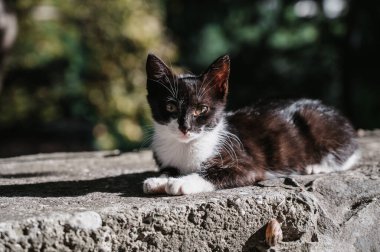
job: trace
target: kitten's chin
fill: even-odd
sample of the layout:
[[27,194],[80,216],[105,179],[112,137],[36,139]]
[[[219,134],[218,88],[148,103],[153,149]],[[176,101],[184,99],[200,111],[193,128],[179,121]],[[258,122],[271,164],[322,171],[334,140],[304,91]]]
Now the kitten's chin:
[[194,138],[181,138],[181,137],[177,139],[179,142],[184,143],[188,143],[194,140]]

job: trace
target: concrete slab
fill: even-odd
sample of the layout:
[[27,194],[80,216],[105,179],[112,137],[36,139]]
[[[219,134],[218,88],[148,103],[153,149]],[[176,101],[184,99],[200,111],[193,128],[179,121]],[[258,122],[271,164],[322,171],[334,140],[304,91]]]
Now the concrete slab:
[[156,196],[147,196],[142,193],[142,182],[145,178],[154,176],[157,170],[149,150],[133,153],[122,154],[115,151],[105,152],[44,154],[4,159],[0,159],[0,251],[189,251],[265,251],[269,249],[264,242],[265,225],[272,218],[277,218],[282,224],[284,240],[273,249],[285,251],[380,251],[380,131],[362,132],[360,140],[363,156],[359,165],[349,171],[322,175],[300,176],[264,181],[254,186],[226,190],[189,196],[169,197],[164,195]]

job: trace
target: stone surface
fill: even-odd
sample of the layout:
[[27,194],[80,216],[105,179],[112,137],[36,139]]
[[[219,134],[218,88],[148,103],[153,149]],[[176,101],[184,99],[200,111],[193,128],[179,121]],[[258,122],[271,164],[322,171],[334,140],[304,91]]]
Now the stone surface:
[[361,131],[360,141],[363,157],[360,163],[351,170],[345,172],[275,179],[261,182],[254,186],[226,190],[189,196],[168,197],[164,195],[151,197],[142,194],[142,180],[155,175],[156,169],[150,151],[124,154],[118,152],[68,153],[47,154],[0,159],[0,251],[182,251],[265,251],[269,249],[264,243],[266,223],[274,217],[282,224],[283,241],[271,249],[285,251],[380,251],[380,131],[369,132]]

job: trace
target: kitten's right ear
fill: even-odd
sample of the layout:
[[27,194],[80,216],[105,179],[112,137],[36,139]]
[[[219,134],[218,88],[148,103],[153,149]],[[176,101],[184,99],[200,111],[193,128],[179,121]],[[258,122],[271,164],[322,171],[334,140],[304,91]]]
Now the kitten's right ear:
[[153,54],[148,54],[146,65],[146,71],[148,79],[155,80],[159,80],[165,78],[167,78],[172,75],[172,73],[168,66],[160,59],[156,56]]
[[214,91],[217,95],[217,96],[225,101],[228,91],[228,84],[230,69],[230,59],[228,55],[224,55],[215,60],[203,74],[203,82],[207,83],[211,83],[211,87],[212,86]]

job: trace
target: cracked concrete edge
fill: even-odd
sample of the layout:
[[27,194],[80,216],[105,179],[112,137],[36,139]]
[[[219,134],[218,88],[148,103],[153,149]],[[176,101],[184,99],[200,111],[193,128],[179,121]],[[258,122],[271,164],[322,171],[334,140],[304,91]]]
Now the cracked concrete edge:
[[[177,205],[160,203],[144,206],[113,206],[96,211],[89,211],[70,213],[56,213],[46,217],[32,218],[23,221],[0,223],[0,251],[57,251],[202,251],[254,251],[265,251],[269,249],[264,241],[264,231],[266,223],[272,218],[276,218],[281,223],[284,236],[284,241],[273,249],[284,251],[354,251],[358,249],[358,244],[353,244],[362,241],[359,248],[368,248],[371,252],[373,240],[366,243],[365,237],[369,233],[379,230],[379,219],[378,215],[379,203],[376,199],[361,207],[361,214],[357,212],[342,225],[335,223],[319,204],[319,200],[311,193],[294,189],[280,190],[275,187],[256,188],[255,186],[218,192],[214,197],[186,204]],[[358,221],[364,224],[358,226]]]
[[[174,206],[162,204],[153,205],[138,209],[135,205],[122,209],[118,207],[111,207],[97,212],[89,211],[70,214],[64,213],[57,213],[45,218],[32,218],[19,222],[0,223],[0,250],[23,251],[27,250],[94,251],[113,251],[117,250],[138,251],[194,251],[196,247],[200,251],[211,251],[222,247],[231,251],[238,249],[248,251],[254,247],[266,247],[262,236],[263,229],[268,220],[274,217],[281,221],[284,232],[284,241],[287,247],[313,247],[313,240],[317,234],[315,229],[318,218],[317,208],[306,191],[302,197],[292,192],[277,192],[275,188],[264,188],[265,194],[264,198],[255,198],[238,190],[231,194],[227,192],[219,193],[218,197],[201,203]],[[252,191],[257,191],[257,188],[248,188]]]

